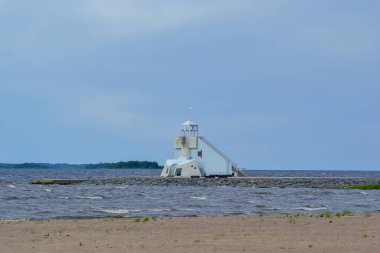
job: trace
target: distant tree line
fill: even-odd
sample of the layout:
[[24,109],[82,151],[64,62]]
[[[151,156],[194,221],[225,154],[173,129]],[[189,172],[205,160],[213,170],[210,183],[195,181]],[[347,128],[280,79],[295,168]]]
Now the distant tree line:
[[0,169],[58,169],[84,169],[82,168],[91,169],[97,169],[101,168],[108,169],[160,169],[164,166],[160,166],[157,162],[149,161],[129,161],[125,162],[121,161],[122,162],[110,163],[86,164],[71,164],[61,163],[57,164],[43,163],[22,163],[18,164],[4,163],[0,163]]
[[123,168],[130,169],[161,169],[162,167],[157,162],[149,161],[129,161],[125,162],[121,161],[122,162],[112,163],[105,163],[93,164],[89,164],[85,167],[88,169],[95,169],[99,168],[112,169],[125,169]]
[[45,163],[26,163],[14,164],[4,163],[0,163],[0,168],[13,168],[17,169],[34,168],[39,168],[43,169],[50,168],[49,164]]

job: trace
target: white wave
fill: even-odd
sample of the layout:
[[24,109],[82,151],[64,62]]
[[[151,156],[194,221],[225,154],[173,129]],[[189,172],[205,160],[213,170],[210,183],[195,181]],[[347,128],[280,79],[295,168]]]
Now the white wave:
[[360,192],[360,194],[365,195],[369,194],[365,192]]
[[208,198],[204,196],[194,196],[189,198],[194,199],[201,200],[205,200]]
[[48,192],[52,192],[52,190],[50,189],[44,189],[44,191]]
[[184,208],[179,210],[183,211],[195,211],[195,209],[187,208]]
[[75,198],[82,199],[86,199],[97,200],[101,200],[104,198],[100,196],[75,196]]
[[0,222],[6,222],[15,223],[27,221],[30,221],[30,219],[0,219]]
[[103,210],[100,211],[111,214],[128,214],[129,212],[128,210],[120,209],[107,209]]
[[312,211],[325,210],[328,208],[324,207],[319,207],[315,208],[307,207],[297,207],[296,208],[292,208],[293,210],[297,210]]
[[120,189],[127,189],[129,187],[127,186],[118,186],[115,188]]
[[66,196],[59,196],[61,197],[56,197],[60,199],[64,199],[68,200],[70,198]]
[[10,188],[15,188],[16,186],[12,184],[7,184],[9,185],[5,185]]

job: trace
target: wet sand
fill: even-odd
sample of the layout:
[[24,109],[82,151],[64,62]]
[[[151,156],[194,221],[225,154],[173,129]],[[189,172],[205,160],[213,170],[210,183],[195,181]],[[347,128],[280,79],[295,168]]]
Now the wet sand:
[[4,253],[23,252],[163,252],[325,252],[353,252],[379,252],[380,246],[380,214],[359,215],[339,217],[299,216],[248,216],[171,218],[110,219],[59,220],[41,221],[6,221],[0,222],[0,252]]

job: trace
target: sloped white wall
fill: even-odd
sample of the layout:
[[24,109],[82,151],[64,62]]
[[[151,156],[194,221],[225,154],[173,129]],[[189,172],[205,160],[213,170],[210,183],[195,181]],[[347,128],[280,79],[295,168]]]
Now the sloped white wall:
[[[232,163],[231,161],[219,152],[211,145],[210,145],[205,141],[202,140],[202,138],[198,138],[198,144],[196,149],[191,149],[191,157],[197,161],[199,165],[199,167],[203,169],[206,174],[206,176],[211,175],[230,175],[233,173],[231,169]],[[181,149],[177,148],[174,153],[173,159],[177,159],[181,154]],[[198,156],[198,151],[202,151],[202,157]]]

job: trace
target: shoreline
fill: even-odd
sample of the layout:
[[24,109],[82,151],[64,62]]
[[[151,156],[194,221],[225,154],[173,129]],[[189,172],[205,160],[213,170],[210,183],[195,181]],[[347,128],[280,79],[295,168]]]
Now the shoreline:
[[300,212],[288,213],[274,213],[270,214],[266,213],[246,214],[240,213],[228,215],[195,215],[173,216],[146,216],[142,215],[130,216],[126,216],[114,214],[115,215],[93,217],[89,216],[88,217],[84,216],[74,217],[70,216],[66,217],[60,217],[41,219],[30,218],[10,219],[0,219],[0,224],[6,224],[28,222],[42,223],[46,222],[57,221],[75,221],[98,220],[118,220],[135,221],[136,219],[141,221],[145,219],[153,220],[162,219],[170,219],[202,218],[206,219],[211,218],[246,217],[289,217],[303,217],[318,218],[351,217],[379,215],[380,217],[380,211],[370,212],[354,213],[348,210],[343,210],[340,212],[331,212],[327,211],[323,212],[323,209],[319,210],[322,212],[317,212],[309,211],[302,209],[294,209]]
[[302,217],[319,218],[317,217],[325,218],[342,217],[365,216],[380,215],[380,210],[376,211],[368,212],[351,212],[349,209],[343,210],[340,212],[333,212],[322,209],[319,210],[320,212],[309,211],[304,209],[300,209],[296,208],[294,213],[261,213],[247,214],[241,213],[222,215],[189,215],[177,216],[173,215],[159,216],[160,215],[154,216],[145,215],[127,216],[119,215],[116,213],[103,216],[81,216],[75,217],[71,216],[63,217],[48,218],[44,219],[27,218],[13,219],[0,219],[0,224],[16,223],[25,222],[34,222],[41,223],[39,222],[62,221],[70,221],[93,220],[128,220],[133,221],[137,219],[143,220],[144,219],[154,220],[161,219],[170,219],[193,218],[217,218],[240,217]]
[[0,252],[147,252],[336,252],[377,252],[380,247],[380,213],[371,213],[367,214],[347,214],[346,216],[326,215],[268,215],[209,217],[118,218],[63,219],[35,221],[0,221]]

